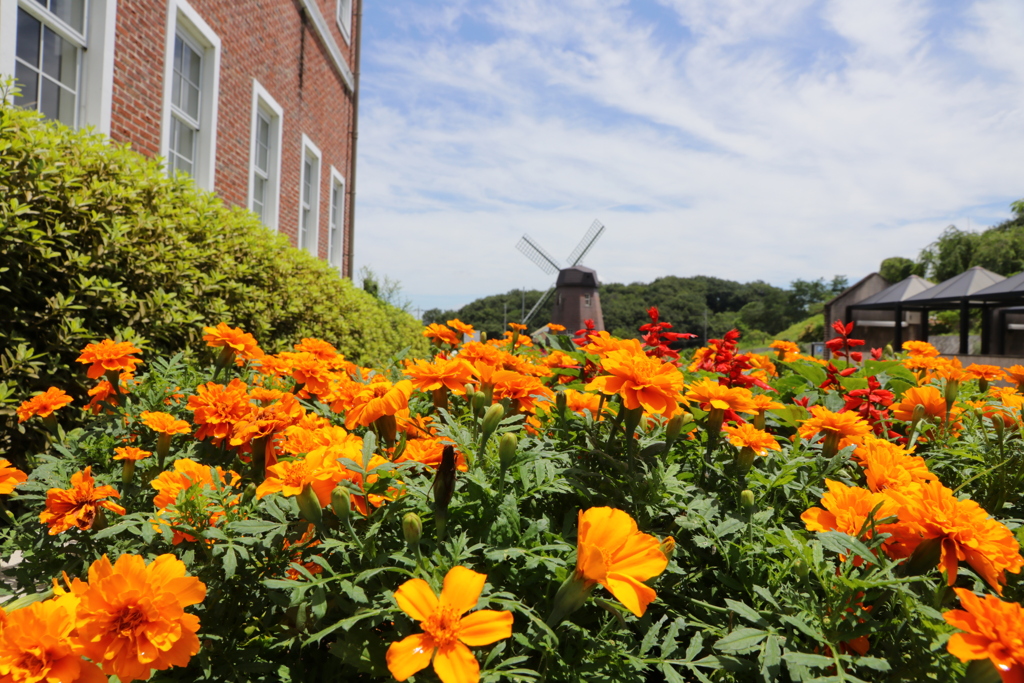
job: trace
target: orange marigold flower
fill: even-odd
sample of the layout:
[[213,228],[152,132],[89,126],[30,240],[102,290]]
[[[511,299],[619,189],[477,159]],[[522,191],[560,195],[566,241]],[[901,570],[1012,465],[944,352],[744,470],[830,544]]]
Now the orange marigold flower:
[[464,335],[472,337],[475,333],[473,326],[465,323],[456,318],[457,319],[449,320],[446,323],[448,327]]
[[554,332],[564,332],[566,329],[566,327],[557,323],[549,322],[547,326],[549,331]]
[[837,435],[839,439],[838,447],[843,448],[852,444],[859,444],[863,437],[872,431],[871,425],[854,412],[835,413],[822,406],[815,405],[810,408],[812,417],[804,421],[798,429],[801,439],[810,440],[819,433]]
[[[878,524],[881,520],[892,517],[898,517],[899,505],[882,493],[874,493],[862,488],[848,486],[840,482],[826,479],[827,492],[820,498],[823,508],[813,507],[802,513],[801,518],[808,530],[818,532],[837,531],[859,538],[869,538],[874,534],[864,527],[874,510],[875,532],[892,534],[892,538],[886,540],[883,545],[888,554],[889,546],[903,538],[906,532],[898,523]],[[863,558],[857,558],[856,564],[861,564]]]
[[770,343],[770,348],[777,350],[777,356],[779,361],[785,361],[787,355],[791,356],[795,360],[801,353],[799,345],[793,342],[781,340],[777,340]]
[[185,607],[203,602],[207,589],[199,579],[187,575],[184,563],[170,554],[159,555],[150,565],[139,555],[123,554],[112,566],[106,555],[93,563],[89,570],[88,588],[79,595],[76,625],[83,654],[100,663],[106,675],[115,675],[125,683],[149,678],[153,670],[164,670],[174,666],[185,666],[201,647],[196,633],[200,624],[199,618],[184,611]]
[[298,496],[306,485],[310,485],[322,507],[329,504],[331,493],[336,484],[344,478],[342,468],[338,465],[333,457],[327,457],[327,449],[321,448],[301,458],[280,461],[267,468],[267,477],[256,490],[256,498],[262,498],[272,493],[279,493],[285,497]]
[[930,472],[923,458],[911,455],[902,447],[882,439],[866,437],[863,444],[859,445],[854,452],[854,459],[859,461],[864,468],[868,487],[872,492],[880,492],[889,489],[898,489],[912,483],[924,483],[937,478]]
[[[444,448],[447,444],[439,439],[429,438],[413,438],[408,440],[402,454],[393,462],[397,463],[406,462],[417,462],[435,469],[440,466]],[[468,471],[468,465],[464,455],[456,448],[456,468],[461,471]]]
[[319,360],[327,362],[337,359],[339,355],[336,348],[328,342],[317,338],[303,338],[300,343],[294,345],[294,349],[299,352],[305,352],[310,353]]
[[597,393],[582,392],[570,389],[566,389],[564,393],[566,400],[566,405],[568,409],[580,415],[585,415],[584,411],[589,410],[594,420],[602,420],[603,416],[599,414],[599,410],[601,403],[601,395]]
[[903,342],[902,349],[907,352],[912,356],[934,357],[941,355],[938,349],[926,341],[912,340]]
[[135,367],[143,361],[131,355],[142,351],[128,342],[115,342],[109,339],[105,339],[97,344],[88,344],[77,359],[77,362],[90,364],[86,375],[91,379],[95,379],[111,371],[122,372],[135,372]]
[[1005,374],[1002,367],[993,365],[980,364],[972,363],[963,370],[971,379],[984,380],[988,382],[1001,381],[1005,379]]
[[467,615],[477,604],[486,580],[486,575],[475,572],[463,566],[455,566],[447,573],[439,599],[426,581],[416,578],[405,582],[394,593],[395,600],[402,611],[419,623],[423,632],[392,643],[386,654],[387,666],[396,680],[403,681],[433,663],[433,669],[443,683],[476,683],[479,679],[479,665],[469,647],[485,646],[512,636],[513,614],[508,611],[480,610]]
[[587,353],[603,356],[612,351],[619,350],[626,351],[636,355],[645,354],[642,345],[638,339],[619,339],[612,336],[606,331],[599,331],[589,336],[589,343],[580,348]]
[[763,376],[777,377],[778,373],[773,360],[766,356],[754,353],[748,353],[747,355],[752,371],[749,375],[765,377]]
[[781,449],[774,436],[767,432],[758,429],[748,422],[736,427],[728,425],[723,426],[722,431],[727,434],[730,442],[738,448],[749,447],[758,455],[766,455],[768,450],[780,451]]
[[195,438],[201,441],[211,436],[215,444],[230,436],[236,424],[248,418],[255,410],[255,406],[250,403],[247,393],[247,385],[235,377],[227,386],[211,382],[198,386],[196,395],[188,397],[187,409],[194,412],[194,422],[199,425]]
[[584,388],[589,391],[595,390],[607,395],[618,393],[622,398],[624,407],[630,411],[641,407],[650,414],[658,413],[669,419],[679,411],[679,404],[685,400],[681,392],[684,385],[684,378],[676,366],[645,354],[619,350],[608,352],[600,361],[601,367],[609,374],[598,376]]
[[[298,540],[293,543],[286,539],[282,543],[282,551],[290,551],[291,562],[300,565],[309,573],[315,575],[323,573],[323,567],[315,562],[303,562],[303,555],[305,551],[321,544],[321,541],[315,538],[315,528],[313,524],[308,524],[306,530]],[[298,569],[290,567],[286,570],[286,578],[295,581],[301,580],[303,576]]]
[[330,390],[330,383],[334,378],[334,374],[329,364],[310,352],[282,352],[279,356],[287,361],[290,367],[290,373],[297,383],[301,384],[307,393],[321,397],[327,395]]
[[170,436],[178,434],[188,434],[191,430],[189,423],[183,420],[180,420],[165,412],[157,412],[143,411],[140,416],[141,421],[148,427],[156,432]]
[[786,406],[779,402],[775,401],[767,394],[754,394],[751,399],[754,409],[759,412],[784,408]]
[[1006,380],[1017,385],[1019,391],[1024,384],[1024,365],[1014,365],[1004,370],[1006,376]]
[[[241,478],[236,472],[203,465],[189,459],[179,459],[174,462],[171,470],[163,472],[149,483],[157,492],[153,502],[158,511],[153,529],[160,530],[162,525],[171,526],[173,544],[177,545],[185,541],[195,541],[196,537],[183,531],[177,527],[187,527],[200,530],[216,526],[225,515],[224,508],[215,501],[208,498],[208,494],[229,487],[236,488]],[[179,501],[179,495],[184,491],[186,495],[184,500]],[[172,514],[167,508],[176,505],[176,511]],[[237,496],[229,501],[233,505],[237,500]]]
[[258,406],[244,418],[235,424],[230,439],[230,444],[235,447],[243,446],[247,453],[251,450],[251,442],[258,439],[270,437],[279,432],[299,422],[306,414],[305,409],[294,395],[290,393],[283,393],[278,400],[268,404]]
[[49,417],[52,413],[73,401],[72,397],[57,387],[50,387],[46,391],[23,402],[16,410],[19,424],[37,415],[43,418]]
[[964,632],[953,634],[947,643],[947,650],[963,662],[989,658],[1005,683],[1018,683],[1024,680],[1024,609],[1017,603],[1005,602],[994,596],[978,596],[966,589],[954,588],[964,609],[947,611],[942,615],[948,624]]
[[495,372],[489,377],[494,386],[493,398],[496,402],[507,398],[516,402],[516,409],[521,412],[531,413],[535,410],[537,399],[550,400],[554,399],[554,393],[548,388],[536,377],[512,371],[500,370]]
[[114,449],[115,453],[113,459],[117,460],[138,461],[151,456],[152,452],[143,450],[136,447],[129,446],[127,447],[119,447]]
[[262,352],[253,336],[239,328],[231,328],[225,322],[221,322],[215,327],[204,327],[204,333],[203,340],[207,342],[207,346],[217,348],[229,348],[240,356],[247,357],[261,356]]
[[755,413],[759,410],[754,403],[752,394],[749,389],[741,387],[726,387],[709,378],[703,378],[690,385],[685,398],[697,402],[703,410],[716,409],[747,413]]
[[924,408],[926,418],[944,418],[946,411],[946,405],[944,396],[938,389],[932,386],[912,387],[904,392],[899,403],[892,405],[891,410],[895,419],[910,422],[912,418],[915,407],[921,404]]
[[46,509],[40,513],[40,521],[49,526],[48,535],[56,535],[75,526],[83,530],[91,529],[99,508],[104,508],[119,515],[124,515],[126,508],[104,499],[110,497],[119,498],[120,494],[110,485],[95,487],[90,465],[82,471],[74,473],[71,478],[71,488],[67,489],[52,488],[47,491]]
[[465,385],[473,380],[474,367],[462,357],[447,359],[439,356],[432,361],[417,359],[413,361],[406,361],[405,375],[411,378],[414,387],[422,391],[431,391],[445,387],[452,392],[458,395],[466,394]]
[[220,467],[213,468],[190,459],[178,459],[173,464],[171,470],[163,472],[149,483],[158,492],[153,501],[155,507],[161,510],[175,503],[180,492],[197,485],[201,487],[218,488],[226,486],[235,487],[240,480],[240,475],[231,470],[225,470]]
[[655,591],[644,583],[662,573],[668,565],[668,559],[662,551],[660,541],[651,535],[640,532],[635,521],[626,512],[608,507],[596,507],[578,513],[578,539],[576,576],[582,579],[587,586],[602,585],[629,610],[638,617],[643,615],[647,607],[656,597]]
[[27,474],[16,468],[12,467],[10,462],[6,459],[0,458],[0,495],[10,494],[19,485],[28,479]]
[[350,430],[358,426],[368,426],[380,417],[394,415],[404,409],[408,408],[408,401],[413,389],[411,380],[401,380],[393,385],[386,381],[376,382],[363,386],[356,398],[356,402],[349,410],[346,415],[345,427]]
[[423,331],[422,335],[439,345],[448,344],[455,348],[460,344],[460,340],[454,331],[438,323],[434,323],[427,326]]
[[91,397],[89,403],[83,408],[97,415],[103,408],[103,404],[107,402],[117,404],[118,402],[113,386],[108,380],[105,379],[100,381],[97,385],[88,391],[88,395]]
[[7,614],[4,626],[0,631],[0,680],[21,683],[106,683],[108,679],[94,663],[82,659],[74,633],[76,626],[74,611],[67,603],[52,599],[31,604]]
[[1012,533],[1006,526],[994,519],[974,500],[958,500],[953,492],[936,480],[888,492],[888,496],[900,505],[900,521],[915,526],[918,543],[936,539],[941,543],[940,568],[946,572],[948,584],[953,585],[956,580],[959,561],[966,561],[991,588],[1001,595],[1006,572],[1019,573],[1024,564],[1019,545]]

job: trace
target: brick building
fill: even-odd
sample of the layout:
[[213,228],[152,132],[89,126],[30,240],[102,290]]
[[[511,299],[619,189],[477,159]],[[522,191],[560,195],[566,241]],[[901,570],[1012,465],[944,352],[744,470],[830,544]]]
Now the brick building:
[[0,74],[15,74],[21,91],[15,102],[76,127],[91,126],[149,156],[163,156],[169,173],[189,173],[200,187],[217,191],[229,204],[252,208],[267,226],[289,236],[293,244],[331,262],[346,276],[351,276],[361,0],[0,0]]

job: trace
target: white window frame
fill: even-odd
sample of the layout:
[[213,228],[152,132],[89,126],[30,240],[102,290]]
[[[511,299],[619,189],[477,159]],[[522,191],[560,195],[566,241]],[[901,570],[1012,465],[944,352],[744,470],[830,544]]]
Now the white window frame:
[[172,87],[175,37],[179,34],[195,48],[202,48],[202,58],[199,129],[197,134],[195,156],[192,176],[197,186],[209,190],[214,190],[215,176],[217,117],[219,98],[219,72],[221,52],[220,38],[186,0],[168,0],[166,36],[164,86],[162,118],[161,151],[166,157],[169,151],[172,119]]
[[252,114],[252,129],[250,151],[248,205],[252,211],[254,205],[258,126],[258,116],[260,112],[270,120],[270,146],[268,164],[268,174],[263,214],[263,223],[269,228],[276,231],[278,227],[280,196],[280,178],[283,120],[283,109],[258,80],[253,79]]
[[[328,240],[327,259],[329,264],[342,271],[344,267],[345,237],[345,200],[346,182],[344,176],[332,165],[330,169],[330,187],[328,199]],[[335,205],[336,188],[339,205]],[[334,244],[336,239],[339,244]],[[337,225],[335,220],[337,216]]]
[[350,43],[353,17],[353,0],[337,0],[335,18],[339,29],[346,43]]
[[[296,247],[306,250],[315,257],[319,258],[319,215],[322,156],[320,149],[303,132],[300,162],[300,166],[298,231],[296,235]],[[309,208],[309,225],[304,225],[304,214],[303,195],[306,178],[305,168],[307,159],[314,159]],[[304,229],[311,232],[312,237],[310,243],[304,243],[302,238]]]
[[79,91],[76,104],[76,125],[81,128],[92,127],[104,134],[110,134],[113,85],[115,36],[117,0],[87,0],[83,32],[79,33],[59,20],[33,0],[0,0],[0,74],[13,76],[16,62],[17,20],[19,6],[38,18],[64,38],[81,45],[79,70]]

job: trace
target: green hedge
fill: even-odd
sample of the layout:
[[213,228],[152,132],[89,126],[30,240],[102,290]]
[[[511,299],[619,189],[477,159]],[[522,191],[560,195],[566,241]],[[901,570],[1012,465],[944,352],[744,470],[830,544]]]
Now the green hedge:
[[13,405],[54,383],[80,398],[84,393],[84,374],[74,358],[86,343],[116,336],[152,352],[201,351],[202,326],[224,321],[253,333],[268,351],[278,351],[309,335],[330,341],[351,359],[368,365],[410,346],[413,355],[427,352],[419,323],[411,316],[364,293],[326,263],[288,245],[287,237],[268,231],[250,211],[226,207],[217,195],[196,188],[190,180],[170,180],[158,161],[144,157],[102,136],[43,120],[39,115],[6,105],[0,106],[0,421],[4,421],[0,452],[9,446],[15,423]]

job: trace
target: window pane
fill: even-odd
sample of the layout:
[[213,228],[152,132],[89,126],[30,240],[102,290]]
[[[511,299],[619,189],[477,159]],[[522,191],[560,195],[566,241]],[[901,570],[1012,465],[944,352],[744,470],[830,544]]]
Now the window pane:
[[258,114],[257,121],[257,134],[256,157],[255,164],[257,168],[265,174],[267,174],[269,167],[269,131],[270,127],[269,122],[264,118],[262,114]]
[[194,160],[194,153],[195,131],[181,121],[175,120],[176,126],[178,127],[176,153],[189,162],[191,173],[191,165]]
[[254,178],[253,201],[253,210],[260,218],[262,222],[264,218],[264,213],[266,186],[266,181],[262,178],[256,177]]
[[68,41],[64,40],[48,27],[43,28],[43,70],[47,75],[74,90],[77,90],[77,47]]
[[303,216],[298,237],[298,248],[306,248],[308,227],[310,220],[310,209],[305,204],[301,214]]
[[38,109],[38,73],[20,62],[16,62],[15,69],[15,75],[20,92],[14,99],[15,105],[35,110]]
[[304,205],[309,206],[311,202],[311,194],[313,166],[311,161],[308,157],[304,162],[304,170],[303,191],[302,200]]
[[27,12],[19,8],[18,13],[16,53],[17,57],[36,67],[39,65],[40,39],[41,23]]
[[51,0],[50,6],[50,10],[63,21],[81,33],[84,32],[84,10],[85,0]]
[[60,111],[60,98],[61,90],[60,86],[47,78],[43,78],[40,96],[40,102],[39,111],[44,114],[47,118],[54,119],[58,119]]
[[333,188],[332,192],[331,207],[331,224],[332,230],[336,228],[338,223],[340,204],[341,200],[340,193],[341,186],[336,184]]

